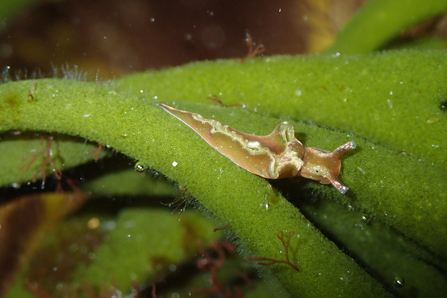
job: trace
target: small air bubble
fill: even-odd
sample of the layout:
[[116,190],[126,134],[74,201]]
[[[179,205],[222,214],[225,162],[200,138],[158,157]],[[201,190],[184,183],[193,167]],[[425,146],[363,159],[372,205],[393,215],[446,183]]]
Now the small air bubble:
[[367,215],[363,215],[362,214],[361,219],[363,222],[367,222],[368,223],[370,221],[368,216]]
[[262,208],[266,208],[264,209],[267,210],[269,209],[269,204],[267,203],[260,203],[260,207]]
[[446,112],[447,110],[447,100],[443,100],[445,101],[442,101],[439,105],[440,110],[444,112]]
[[140,161],[135,164],[134,169],[135,171],[141,173],[145,171],[148,167],[145,163]]
[[405,283],[403,278],[400,278],[396,277],[393,282],[393,285],[398,288],[402,288],[403,287]]

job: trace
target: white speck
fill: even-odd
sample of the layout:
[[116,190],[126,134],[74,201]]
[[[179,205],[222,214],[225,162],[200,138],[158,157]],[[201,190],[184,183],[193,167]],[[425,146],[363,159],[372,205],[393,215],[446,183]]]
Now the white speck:
[[439,145],[432,144],[432,147],[437,148],[439,148],[441,146]]
[[389,94],[392,95],[393,95],[393,91],[390,91]]
[[278,12],[282,12],[282,8],[279,8]]
[[144,93],[144,90],[140,90],[140,93]]
[[389,98],[387,101],[390,108],[391,109],[393,109],[393,105],[391,100]]
[[90,117],[92,115],[90,114],[83,114],[83,117]]
[[158,96],[153,96],[154,101],[155,100],[158,99]]
[[153,22],[155,21],[155,18],[150,18],[150,21]]
[[107,37],[105,36],[103,36],[103,39],[107,39]]
[[260,143],[257,141],[251,141],[247,143],[247,146],[252,148],[256,148],[260,146]]
[[172,164],[173,167],[175,167],[179,164],[175,161],[173,161]]
[[295,92],[296,97],[297,96],[301,96],[302,94],[302,90],[301,89],[297,89]]

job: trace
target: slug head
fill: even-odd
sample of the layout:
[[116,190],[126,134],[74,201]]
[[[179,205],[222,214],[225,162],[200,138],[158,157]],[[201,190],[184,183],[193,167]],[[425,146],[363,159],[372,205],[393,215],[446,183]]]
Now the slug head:
[[341,165],[340,156],[346,152],[356,147],[355,143],[351,141],[339,147],[332,152],[310,147],[305,147],[305,152],[303,162],[304,162],[299,176],[318,181],[323,184],[332,184],[337,190],[343,194],[347,192],[349,188],[342,184],[338,179],[340,173]]

